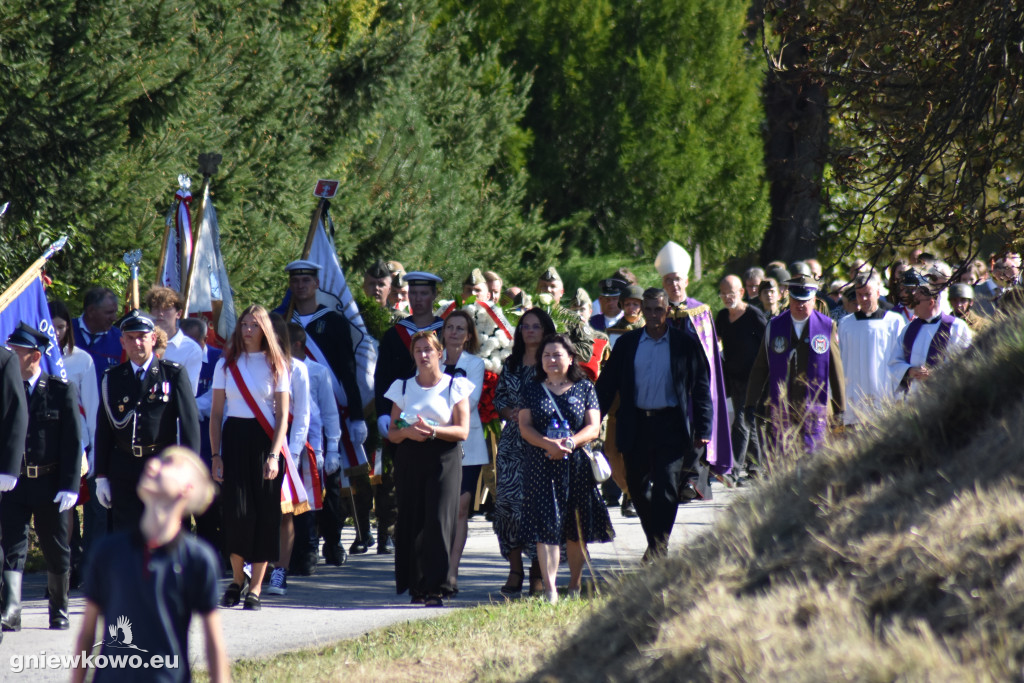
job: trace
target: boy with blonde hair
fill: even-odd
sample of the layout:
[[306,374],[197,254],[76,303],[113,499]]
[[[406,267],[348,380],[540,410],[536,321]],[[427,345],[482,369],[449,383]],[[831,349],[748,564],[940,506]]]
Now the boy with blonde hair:
[[[138,529],[110,535],[100,541],[88,567],[83,588],[86,598],[84,618],[75,653],[87,658],[95,645],[102,645],[99,655],[107,656],[107,667],[96,669],[94,681],[137,680],[142,671],[110,664],[121,654],[126,661],[137,655],[146,666],[145,676],[174,681],[190,681],[187,633],[193,611],[198,613],[203,623],[208,667],[211,682],[228,681],[229,672],[217,608],[218,561],[211,546],[181,530],[184,515],[199,515],[208,508],[216,491],[207,466],[189,449],[173,446],[147,461],[136,490],[145,507]],[[84,681],[88,665],[81,662],[71,679],[76,683]],[[101,638],[96,641],[96,623],[102,614]]]

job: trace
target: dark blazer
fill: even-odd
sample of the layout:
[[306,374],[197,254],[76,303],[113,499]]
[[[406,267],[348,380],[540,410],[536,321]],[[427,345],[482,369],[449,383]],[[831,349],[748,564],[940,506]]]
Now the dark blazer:
[[[96,476],[120,479],[136,479],[141,472],[143,463],[150,456],[170,445],[179,444],[199,453],[200,443],[198,411],[187,373],[181,364],[170,361],[154,359],[140,385],[135,378],[132,363],[126,362],[107,370],[101,384],[100,409],[97,418],[95,468]],[[145,448],[143,458],[132,455],[132,413],[136,409],[138,413],[134,444]]]
[[[707,439],[711,438],[714,413],[710,387],[710,379],[703,350],[695,337],[671,326],[668,330],[670,349],[670,362],[673,385],[680,400],[679,416],[686,428],[689,441],[680,448],[691,448],[694,435]],[[638,420],[635,401],[635,376],[634,363],[643,328],[624,333],[617,342],[596,384],[602,414],[607,414],[617,394],[621,400],[616,416],[616,445],[620,451],[627,454],[632,451],[638,437]],[[693,412],[689,413],[690,404]]]
[[77,393],[74,386],[59,378],[42,373],[32,393],[28,406],[29,419],[27,435],[24,445],[25,457],[24,466],[46,466],[55,464],[59,467],[54,475],[44,475],[56,484],[53,493],[60,491],[78,492],[80,484],[82,451]]
[[[355,357],[356,342],[352,339],[354,334],[361,334],[344,315],[321,306],[316,312],[317,314],[304,329],[327,358],[317,360],[325,363],[332,372],[335,380],[343,387],[348,401],[348,420],[364,420],[364,400],[368,397],[362,397],[357,380],[357,365]],[[293,321],[298,322],[297,316]]]
[[0,346],[0,473],[18,477],[20,473],[26,438],[28,423],[27,404],[18,360],[15,354]]

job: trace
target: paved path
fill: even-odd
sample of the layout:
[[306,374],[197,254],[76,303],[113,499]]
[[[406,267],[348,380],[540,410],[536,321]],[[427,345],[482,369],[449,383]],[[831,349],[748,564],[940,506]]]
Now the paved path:
[[[287,651],[316,646],[351,638],[397,622],[442,615],[446,609],[410,605],[408,596],[394,593],[392,556],[365,555],[352,557],[340,568],[325,565],[321,559],[317,574],[309,577],[289,577],[287,596],[263,595],[263,611],[245,613],[240,607],[220,610],[228,653],[231,659],[264,657]],[[79,591],[72,591],[70,631],[48,631],[44,574],[32,574],[25,577],[23,627],[19,633],[6,633],[0,646],[0,681],[56,681],[69,680],[65,670],[36,670],[14,673],[11,667],[13,655],[70,654],[81,626],[84,601]],[[507,576],[507,564],[502,561],[491,525],[480,515],[470,520],[470,533],[460,571],[459,594],[449,607],[459,607],[506,600],[498,591]],[[592,563],[597,574],[606,576],[636,567],[647,545],[637,518],[621,518],[618,508],[609,509],[617,538],[611,543],[590,545]],[[700,501],[680,506],[671,545],[675,550],[695,535],[710,529],[715,519],[743,489],[729,490],[715,483],[713,501]],[[190,660],[204,667],[203,640],[195,619],[190,634]],[[567,584],[567,569],[563,562],[558,585]],[[229,581],[221,580],[221,593]]]

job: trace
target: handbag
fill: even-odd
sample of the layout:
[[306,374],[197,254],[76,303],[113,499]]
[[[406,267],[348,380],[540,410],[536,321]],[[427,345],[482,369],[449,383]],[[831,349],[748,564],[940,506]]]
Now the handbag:
[[[597,483],[602,483],[609,479],[611,475],[611,468],[609,462],[602,452],[598,451],[594,451],[587,445],[580,446],[589,461],[593,477]],[[541,385],[547,395],[551,400],[560,421],[567,423],[559,408],[553,396],[546,386],[542,383]]]

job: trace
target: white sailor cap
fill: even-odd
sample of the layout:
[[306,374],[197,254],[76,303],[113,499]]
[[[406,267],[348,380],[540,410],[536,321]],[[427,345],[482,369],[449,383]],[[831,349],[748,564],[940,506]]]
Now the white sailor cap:
[[432,273],[420,271],[412,271],[406,273],[403,277],[403,282],[409,286],[420,285],[436,286],[443,282],[442,278]]
[[318,278],[321,267],[318,263],[308,260],[295,260],[286,265],[285,270],[289,275],[311,275]]
[[677,273],[685,277],[689,276],[692,261],[691,257],[685,249],[680,245],[673,241],[668,241],[657,254],[654,265],[660,276],[664,276],[670,273]]

